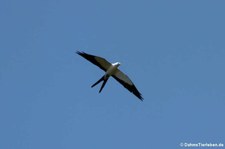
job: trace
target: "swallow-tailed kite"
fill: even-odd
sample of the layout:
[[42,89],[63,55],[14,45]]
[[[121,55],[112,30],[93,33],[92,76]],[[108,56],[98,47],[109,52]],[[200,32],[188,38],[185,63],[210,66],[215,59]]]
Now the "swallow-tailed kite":
[[96,86],[96,85],[102,81],[103,81],[103,83],[99,91],[99,93],[101,92],[110,76],[111,76],[115,79],[131,92],[137,97],[141,100],[143,100],[143,98],[141,94],[137,89],[133,83],[128,76],[118,69],[118,68],[120,65],[120,63],[119,62],[113,63],[108,62],[107,60],[101,57],[96,56],[88,54],[84,52],[81,52],[77,51],[76,53],[86,59],[100,68],[104,71],[105,71],[105,74],[95,83],[90,87],[92,87]]

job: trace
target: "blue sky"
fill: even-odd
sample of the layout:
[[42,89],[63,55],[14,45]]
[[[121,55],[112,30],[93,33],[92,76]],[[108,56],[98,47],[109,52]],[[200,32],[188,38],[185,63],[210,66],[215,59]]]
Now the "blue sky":
[[[225,99],[225,16],[224,1],[210,1],[206,0],[192,1],[152,1],[142,0],[138,1],[68,0],[43,0],[37,1],[19,0],[0,0],[0,120],[0,149],[47,149],[51,148],[60,149],[104,149],[127,148],[131,149],[170,148],[180,148],[179,143],[225,143],[224,125]],[[100,85],[90,89],[91,85],[103,75],[103,71],[74,53],[77,49],[92,54],[102,56],[113,62],[119,61],[123,64],[119,68],[128,74],[143,95],[145,102],[141,102],[112,78],[108,82],[101,94],[98,93]]]

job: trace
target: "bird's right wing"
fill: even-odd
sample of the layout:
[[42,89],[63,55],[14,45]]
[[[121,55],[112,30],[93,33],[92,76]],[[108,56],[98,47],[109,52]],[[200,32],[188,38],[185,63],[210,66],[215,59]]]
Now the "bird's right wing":
[[141,94],[137,89],[133,82],[132,82],[128,76],[118,69],[117,70],[116,72],[113,76],[114,80],[115,79],[127,89],[131,92],[137,97],[141,100],[143,101],[143,98]]

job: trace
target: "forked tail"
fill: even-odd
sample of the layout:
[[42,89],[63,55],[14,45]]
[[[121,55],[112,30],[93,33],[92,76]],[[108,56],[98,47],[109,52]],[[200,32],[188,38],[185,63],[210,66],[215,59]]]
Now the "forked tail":
[[104,76],[102,77],[95,83],[91,86],[92,88],[98,84],[102,81],[103,81],[102,85],[99,91],[99,94],[101,92],[105,85],[109,77],[106,77]]
[[101,92],[105,85],[108,79],[108,77],[105,79],[104,79],[103,83],[99,91],[99,94]]

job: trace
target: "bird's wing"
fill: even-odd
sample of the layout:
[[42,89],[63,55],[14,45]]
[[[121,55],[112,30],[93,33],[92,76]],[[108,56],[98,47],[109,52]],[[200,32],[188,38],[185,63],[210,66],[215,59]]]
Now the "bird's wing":
[[100,68],[105,71],[111,66],[111,63],[109,62],[105,59],[101,57],[96,56],[88,54],[84,52],[77,51],[76,53],[86,59]]
[[114,80],[115,79],[120,83],[131,92],[141,100],[143,101],[143,98],[141,94],[137,89],[133,83],[128,76],[118,69],[117,70],[116,72],[113,76]]

